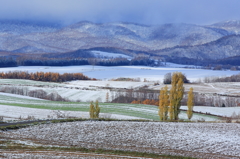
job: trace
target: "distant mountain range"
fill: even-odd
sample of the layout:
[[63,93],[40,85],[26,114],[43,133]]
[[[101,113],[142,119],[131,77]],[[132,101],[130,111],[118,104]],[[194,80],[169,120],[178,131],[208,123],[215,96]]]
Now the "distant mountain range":
[[230,21],[222,22],[210,25],[176,24],[167,24],[151,26],[131,23],[125,23],[121,22],[117,23],[109,23],[99,24],[86,21],[67,26],[63,26],[49,23],[38,23],[30,22],[10,21],[2,20],[0,23],[0,50],[5,52],[24,53],[73,53],[80,50],[102,50],[108,48],[107,50],[109,51],[113,50],[124,53],[142,53],[169,58],[183,58],[199,60],[203,60],[207,59],[212,60],[217,60],[236,56],[240,56],[240,28],[240,21]]

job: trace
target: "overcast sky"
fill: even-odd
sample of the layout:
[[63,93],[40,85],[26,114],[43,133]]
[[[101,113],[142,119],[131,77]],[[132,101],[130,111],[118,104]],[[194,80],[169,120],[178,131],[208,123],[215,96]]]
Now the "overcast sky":
[[104,22],[116,22],[120,21],[127,22],[132,22],[144,24],[182,23],[203,24],[211,24],[217,22],[228,20],[240,20],[240,0],[0,0],[0,19],[36,20],[47,21],[57,21],[62,22],[65,24],[69,24],[81,21]]

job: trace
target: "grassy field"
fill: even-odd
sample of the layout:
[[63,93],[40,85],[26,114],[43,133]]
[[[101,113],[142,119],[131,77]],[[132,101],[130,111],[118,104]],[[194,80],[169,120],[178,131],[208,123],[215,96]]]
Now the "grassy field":
[[[90,103],[88,102],[61,102],[55,101],[41,100],[25,98],[21,98],[21,96],[11,96],[0,94],[0,105],[16,106],[21,107],[33,108],[44,109],[55,110],[72,111],[76,111],[89,112],[89,107]],[[101,113],[115,114],[135,117],[148,119],[153,120],[159,120],[158,111],[158,107],[156,106],[147,105],[139,104],[131,104],[109,103],[100,103]],[[213,121],[218,119],[215,117],[199,114],[194,114],[193,120],[198,120],[203,119],[207,121]],[[182,119],[186,119],[187,115],[186,116],[186,112],[181,112],[180,117]]]

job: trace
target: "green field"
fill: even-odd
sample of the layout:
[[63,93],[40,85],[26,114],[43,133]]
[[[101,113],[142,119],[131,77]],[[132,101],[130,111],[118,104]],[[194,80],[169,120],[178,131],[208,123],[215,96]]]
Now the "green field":
[[[0,105],[4,105],[15,106],[33,108],[43,109],[58,110],[75,111],[79,111],[88,112],[90,103],[86,102],[60,102],[56,101],[40,100],[34,99],[22,98],[15,96],[9,96],[1,94],[0,95]],[[153,120],[159,120],[158,112],[158,108],[157,106],[138,104],[130,104],[110,103],[99,103],[99,105],[101,109],[101,113],[115,114],[135,117],[148,119]],[[204,119],[208,121],[218,120],[217,119],[216,117],[198,114],[194,114],[194,119],[198,120],[199,119]],[[186,119],[187,115],[186,116],[186,112],[181,112],[180,117],[182,119]]]

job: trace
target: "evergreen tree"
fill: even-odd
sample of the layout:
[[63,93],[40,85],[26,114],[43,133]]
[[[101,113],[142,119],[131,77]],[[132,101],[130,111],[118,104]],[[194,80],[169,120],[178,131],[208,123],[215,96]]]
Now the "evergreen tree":
[[188,118],[190,121],[191,117],[192,119],[193,113],[194,99],[193,88],[190,88],[190,91],[188,93],[188,99],[187,104],[188,108],[187,112]]

